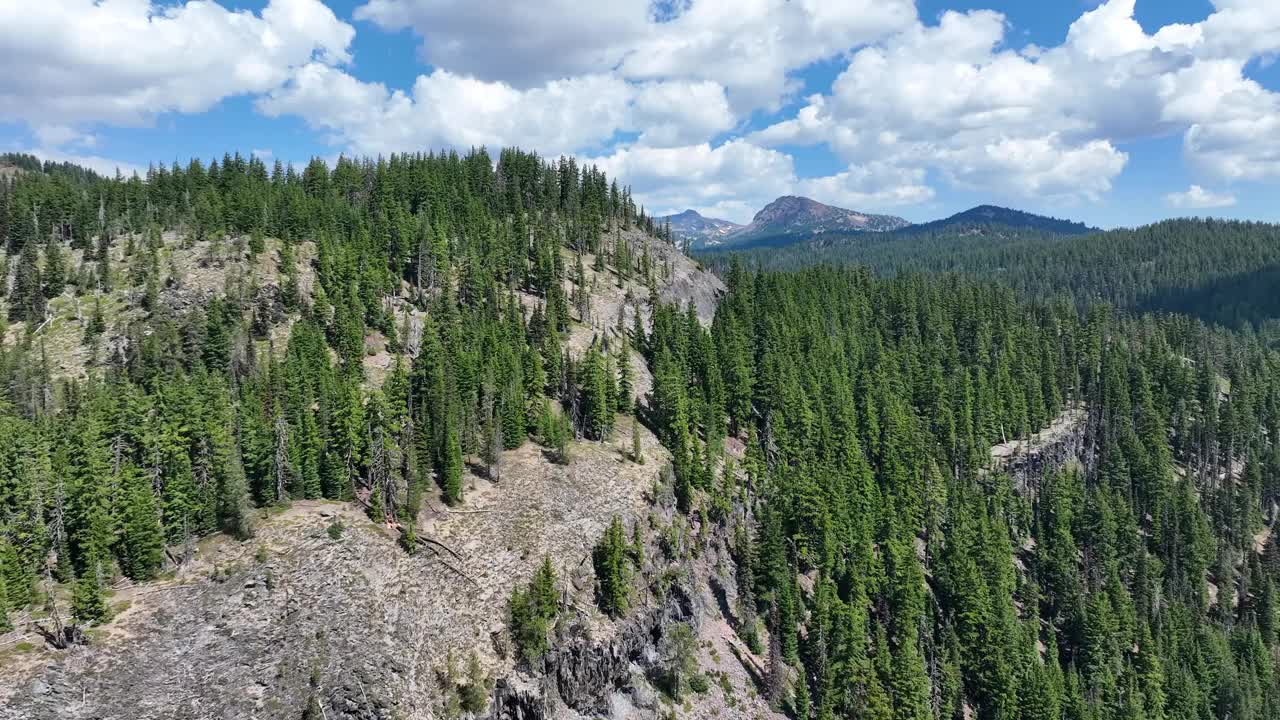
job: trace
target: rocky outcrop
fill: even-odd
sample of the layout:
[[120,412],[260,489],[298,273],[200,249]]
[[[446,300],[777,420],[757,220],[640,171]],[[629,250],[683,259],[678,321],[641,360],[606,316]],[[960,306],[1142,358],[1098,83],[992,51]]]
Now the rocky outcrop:
[[642,672],[654,669],[665,633],[682,623],[696,624],[700,615],[695,610],[694,595],[689,588],[675,583],[659,605],[626,621],[618,633],[604,641],[592,641],[581,624],[570,631],[571,637],[546,655],[539,669],[540,681],[536,683],[523,674],[499,680],[495,687],[491,712],[492,720],[540,720],[557,716],[560,707],[567,707],[581,714],[594,717],[610,714],[610,697],[615,691],[627,687],[633,675],[633,667],[638,666]]
[[[643,465],[621,461],[614,446],[598,443],[574,443],[570,466],[551,464],[532,443],[504,454],[502,483],[495,485],[473,475],[465,509],[449,510],[433,499],[420,517],[418,532],[452,549],[458,556],[424,550],[410,557],[398,545],[393,533],[348,504],[301,501],[261,519],[254,539],[241,543],[219,535],[205,540],[173,578],[118,590],[110,600],[120,613],[109,625],[94,629],[90,645],[54,652],[39,646],[0,659],[0,720],[168,719],[245,718],[296,720],[314,702],[314,717],[356,720],[426,720],[437,717],[450,688],[441,678],[450,654],[461,668],[475,652],[486,677],[508,674],[511,662],[496,656],[491,633],[502,625],[513,585],[526,583],[542,557],[551,557],[564,577],[572,574],[613,516],[636,517],[647,507],[644,494],[666,457],[656,438],[642,429]],[[573,689],[600,682],[584,659],[576,665],[567,658],[556,678],[575,703],[585,696]]]
[[706,217],[691,209],[678,214],[654,219],[660,227],[667,223],[676,238],[689,241],[694,248],[711,247],[721,244],[724,238],[741,229],[744,226],[725,220]]
[[1046,428],[1029,439],[1005,442],[992,448],[993,469],[1009,475],[1018,493],[1029,496],[1037,494],[1043,478],[1050,473],[1077,462],[1087,470],[1093,468],[1093,449],[1088,430],[1088,415],[1082,407],[1074,406],[1064,411]]

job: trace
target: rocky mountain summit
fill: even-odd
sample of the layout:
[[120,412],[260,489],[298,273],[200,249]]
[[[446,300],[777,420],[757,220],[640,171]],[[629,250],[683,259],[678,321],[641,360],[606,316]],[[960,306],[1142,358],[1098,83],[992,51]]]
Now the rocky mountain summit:
[[729,238],[729,244],[743,247],[755,245],[770,244],[780,241],[787,243],[822,233],[845,232],[889,232],[909,226],[909,222],[900,217],[865,213],[824,204],[808,198],[793,196],[783,196],[765,206],[754,217],[751,223]]
[[678,214],[657,218],[658,223],[669,223],[674,237],[688,240],[694,249],[743,249],[757,246],[795,243],[823,233],[889,232],[907,227],[912,224],[900,217],[867,213],[824,204],[808,198],[796,196],[781,196],[757,212],[749,224],[741,225],[725,220],[706,217],[691,209]]
[[657,218],[659,224],[669,224],[673,235],[677,238],[689,241],[693,247],[714,247],[720,245],[729,237],[745,226],[730,221],[706,217],[694,210],[688,209],[683,212],[673,215]]

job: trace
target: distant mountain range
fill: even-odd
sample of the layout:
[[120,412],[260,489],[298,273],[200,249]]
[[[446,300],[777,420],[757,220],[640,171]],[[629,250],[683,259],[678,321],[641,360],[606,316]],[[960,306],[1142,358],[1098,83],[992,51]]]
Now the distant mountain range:
[[696,248],[713,247],[722,244],[724,239],[740,230],[745,226],[725,220],[706,217],[694,210],[690,209],[678,214],[657,218],[658,224],[669,223],[675,237],[690,239]]
[[677,215],[657,218],[660,223],[670,221],[675,236],[691,240],[694,248],[737,249],[774,245],[786,245],[825,233],[887,232],[907,227],[911,224],[901,217],[865,213],[824,204],[808,198],[793,196],[783,196],[773,201],[757,212],[750,223],[744,226],[729,221],[704,217],[691,209]]
[[820,236],[828,242],[841,236],[855,236],[865,233],[918,234],[943,232],[980,235],[996,227],[1029,230],[1061,235],[1079,235],[1098,231],[1084,224],[991,205],[982,205],[940,220],[915,225],[897,216],[866,213],[827,205],[802,196],[782,196],[762,208],[746,226],[726,220],[706,217],[691,209],[678,214],[656,218],[659,224],[669,222],[674,236],[688,240],[695,250],[733,250],[790,245]]
[[1078,222],[1074,222],[991,205],[981,205],[943,219],[915,225],[903,229],[903,233],[913,233],[947,231],[954,231],[958,229],[971,228],[976,232],[985,227],[996,226],[1012,228],[1037,230],[1043,232],[1064,235],[1078,235],[1099,231],[1097,229]]

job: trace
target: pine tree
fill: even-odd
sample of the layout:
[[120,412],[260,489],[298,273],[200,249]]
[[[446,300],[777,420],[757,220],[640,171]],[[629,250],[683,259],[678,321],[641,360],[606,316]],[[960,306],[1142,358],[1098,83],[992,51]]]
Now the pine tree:
[[100,296],[95,295],[92,312],[90,319],[85,328],[85,342],[90,343],[94,342],[106,329],[106,324],[102,309]]
[[[0,634],[6,633],[12,631],[14,627],[8,616],[8,604],[7,603],[0,603]],[[0,597],[7,597],[7,588],[4,577],[0,575]]]
[[450,505],[462,504],[464,492],[462,477],[462,458],[461,443],[456,420],[451,412],[446,411],[444,419],[445,423],[440,464],[441,482],[445,502]]
[[632,461],[638,464],[644,464],[645,460],[642,448],[639,413],[637,412],[633,414],[632,425],[631,452],[631,457]]
[[43,321],[46,313],[46,303],[41,272],[38,263],[38,255],[35,243],[29,242],[21,248],[12,289],[9,295],[9,318],[15,321],[25,321],[33,327]]
[[67,260],[61,249],[60,244],[57,240],[51,237],[45,247],[44,258],[44,266],[42,272],[42,279],[45,297],[51,299],[61,295],[66,284],[68,275]]
[[509,603],[509,621],[514,641],[521,658],[531,665],[535,664],[548,649],[547,633],[549,625],[554,622],[559,613],[559,605],[556,574],[548,556],[536,572],[533,579],[527,589],[516,588]]
[[164,557],[164,535],[150,481],[134,466],[127,464],[120,471],[120,484],[124,497],[121,524],[122,534],[121,538],[120,565],[124,574],[137,582],[151,579],[162,564]]
[[593,565],[595,570],[597,589],[597,601],[602,611],[613,617],[619,617],[629,606],[629,570],[627,562],[627,543],[620,518],[615,516],[600,542],[593,549]]
[[253,536],[253,527],[248,486],[238,443],[229,449],[229,456],[225,468],[218,475],[218,482],[215,492],[216,511],[219,528],[237,539],[244,540]]
[[543,563],[535,573],[530,589],[531,600],[537,610],[543,617],[550,618],[555,616],[558,612],[559,605],[557,589],[557,576],[549,557],[545,557]]
[[100,564],[96,563],[76,579],[72,597],[72,615],[80,621],[87,623],[103,623],[110,617],[110,610],[107,604],[103,583],[101,576],[103,571]]

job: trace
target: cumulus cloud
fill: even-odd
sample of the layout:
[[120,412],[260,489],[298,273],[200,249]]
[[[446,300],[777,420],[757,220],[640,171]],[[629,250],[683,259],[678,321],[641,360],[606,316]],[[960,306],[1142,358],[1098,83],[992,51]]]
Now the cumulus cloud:
[[659,148],[636,146],[619,148],[607,155],[588,159],[611,175],[624,178],[631,186],[637,200],[645,205],[651,214],[664,214],[690,207],[706,213],[736,221],[744,221],[763,204],[790,191],[796,177],[792,157],[779,151],[760,147],[742,140],[733,140],[714,147],[707,143],[681,147]]
[[[1217,12],[1201,23],[1168,25],[1149,35],[1133,18],[1134,0],[1110,0],[1079,16],[1060,47],[1015,49],[1007,45],[1005,17],[992,11],[946,12],[934,27],[919,23],[879,43],[856,51],[828,94],[811,97],[795,115],[752,135],[752,140],[767,146],[824,143],[849,162],[880,161],[909,169],[932,168],[954,185],[1006,196],[1076,201],[1097,199],[1107,192],[1127,162],[1125,142],[1181,132],[1188,161],[1205,172],[1228,179],[1280,177],[1280,96],[1244,76],[1246,62],[1255,52],[1270,51],[1280,42],[1280,10],[1262,0],[1220,0]],[[1224,40],[1232,32],[1250,35],[1234,45]]]
[[1197,209],[1233,207],[1237,201],[1235,196],[1231,194],[1219,194],[1206,189],[1199,185],[1192,184],[1187,191],[1171,193],[1165,196],[1167,203],[1172,207],[1182,209]]
[[84,147],[92,147],[97,144],[97,139],[94,135],[82,132],[69,126],[58,124],[40,124],[33,129],[34,134],[41,145],[48,147],[60,147],[68,145],[78,145]]
[[124,177],[128,177],[134,174],[145,175],[147,169],[131,163],[87,153],[68,152],[55,148],[41,147],[21,150],[21,152],[32,155],[43,161],[56,162],[66,162],[88,168],[101,175],[108,177],[113,177],[118,173]]
[[901,168],[885,163],[873,162],[859,166],[853,166],[842,172],[829,176],[798,180],[794,185],[793,193],[814,198],[825,203],[863,210],[881,210],[900,206],[917,204],[931,200],[935,194],[934,190],[925,184],[925,170],[917,168]]
[[726,87],[732,104],[740,114],[756,108],[777,106],[796,86],[789,73],[818,61],[839,56],[860,45],[873,42],[911,25],[916,19],[913,0],[709,0],[697,0],[673,18],[652,28],[624,57],[619,71],[631,78],[659,78],[686,77],[714,81]]
[[633,88],[613,75],[593,75],[553,81],[524,91],[501,82],[488,82],[442,70],[418,77],[410,93],[389,89],[381,83],[362,82],[344,71],[317,62],[304,66],[288,84],[257,102],[260,110],[270,116],[291,114],[303,117],[310,125],[330,132],[332,141],[363,153],[376,153],[442,146],[462,147],[519,144],[549,154],[566,153],[599,145],[613,136],[617,129],[627,126]]
[[671,80],[645,83],[638,88],[634,101],[634,126],[644,129],[640,141],[646,145],[665,146],[695,143],[731,129],[735,124],[734,115],[730,108],[724,88],[716,83],[708,81],[679,81]]
[[142,124],[163,111],[202,112],[227,97],[265,92],[284,83],[294,68],[312,61],[339,63],[351,60],[348,49],[355,31],[319,0],[271,0],[260,14],[229,10],[218,4],[193,0],[181,5],[160,5],[141,0],[44,0],[34,3],[0,2],[0,57],[5,58],[5,71],[0,74],[0,119],[26,122],[35,126],[71,126],[98,121],[126,125]]
[[713,82],[727,89],[728,100],[739,115],[760,107],[775,107],[794,86],[789,73],[906,27],[916,19],[913,0],[699,0],[689,3],[670,3],[663,14],[648,0],[583,3],[572,0],[531,0],[515,4],[493,0],[371,0],[357,9],[354,16],[390,30],[411,29],[422,38],[421,54],[433,65],[489,81],[499,81],[525,89],[568,76],[616,72],[635,81],[680,79]]
[[[1280,95],[1247,76],[1251,62],[1280,53],[1280,4],[1270,0],[1213,0],[1213,12],[1200,22],[1168,25],[1149,33],[1133,18],[1135,0],[1106,0],[1078,17],[1059,46],[1018,48],[1005,16],[993,11],[948,12],[924,22],[911,0],[684,0],[668,3],[639,0],[586,4],[565,0],[533,0],[515,5],[488,0],[363,0],[353,17],[382,30],[414,32],[428,67],[409,87],[397,88],[356,75],[349,48],[355,31],[319,0],[272,0],[257,14],[203,0],[167,5],[147,0],[50,0],[26,7],[0,3],[0,56],[9,62],[0,84],[0,120],[26,122],[40,147],[87,154],[99,139],[85,129],[95,124],[142,125],[164,112],[202,112],[228,96],[250,95],[264,116],[300,116],[338,150],[373,153],[440,147],[524,145],[549,155],[571,153],[605,162],[655,207],[674,210],[689,204],[733,218],[785,191],[870,210],[924,202],[935,196],[930,181],[1007,197],[1079,202],[1103,198],[1128,163],[1127,143],[1152,137],[1181,136],[1185,161],[1203,178],[1257,182],[1280,177]],[[745,133],[758,113],[788,107],[801,85],[797,72],[823,61],[843,66],[834,82],[764,129]],[[845,169],[823,178],[800,178],[788,147],[824,144]]]
[[411,29],[424,40],[420,51],[427,62],[436,67],[488,81],[500,81],[522,89],[574,75],[606,73],[619,62],[628,48],[641,40],[650,27],[649,0],[618,0],[584,3],[573,0],[532,0],[514,3],[501,0],[371,0],[355,10],[354,18],[369,21],[386,30]]
[[629,83],[615,74],[584,75],[520,89],[499,81],[485,81],[440,69],[418,77],[410,93],[389,89],[381,83],[362,82],[341,69],[315,62],[300,69],[290,82],[259,100],[258,109],[269,116],[298,115],[314,127],[330,132],[330,140],[359,152],[375,153],[444,146],[456,147],[522,145],[550,155],[598,150],[620,132],[640,133],[640,142],[650,147],[666,147],[699,142],[731,128],[734,121],[721,86],[708,82],[668,81]]

